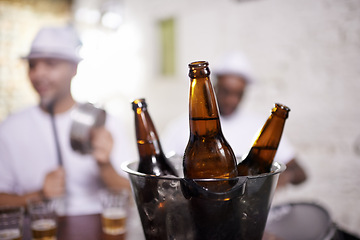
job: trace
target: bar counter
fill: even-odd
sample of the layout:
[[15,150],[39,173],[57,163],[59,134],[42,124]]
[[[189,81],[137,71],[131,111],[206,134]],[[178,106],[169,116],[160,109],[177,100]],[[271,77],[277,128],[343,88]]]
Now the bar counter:
[[[101,214],[90,214],[92,215],[68,216],[62,216],[58,217],[57,234],[57,240],[99,240],[144,240],[145,238],[143,234],[141,225],[140,221],[137,217],[137,215],[132,214],[128,220],[127,225],[127,233],[125,238],[124,235],[116,236],[108,235],[103,233],[101,225]],[[23,236],[23,240],[31,240],[30,220],[27,216],[24,221]]]
[[[58,223],[57,240],[80,240],[84,239],[89,240],[145,240],[142,230],[141,224],[137,218],[130,219],[128,226],[128,232],[126,237],[122,236],[115,236],[107,235],[102,232],[101,223],[101,214],[91,214],[93,215],[69,216],[62,216],[58,218]],[[30,221],[28,218],[26,218],[24,224],[23,240],[31,240]],[[276,236],[271,236],[265,233],[263,240],[277,240]]]

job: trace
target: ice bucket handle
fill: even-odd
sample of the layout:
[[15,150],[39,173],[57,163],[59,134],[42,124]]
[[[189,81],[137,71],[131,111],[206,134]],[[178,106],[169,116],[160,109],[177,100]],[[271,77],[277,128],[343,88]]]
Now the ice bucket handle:
[[183,194],[186,199],[189,199],[193,197],[217,201],[224,201],[228,200],[242,196],[245,192],[246,183],[248,178],[246,177],[238,177],[238,178],[226,180],[218,180],[221,181],[225,181],[234,182],[233,186],[230,190],[223,192],[216,192],[210,191],[206,188],[198,184],[197,182],[217,181],[217,179],[198,180],[190,179],[185,178],[181,179],[181,187]]

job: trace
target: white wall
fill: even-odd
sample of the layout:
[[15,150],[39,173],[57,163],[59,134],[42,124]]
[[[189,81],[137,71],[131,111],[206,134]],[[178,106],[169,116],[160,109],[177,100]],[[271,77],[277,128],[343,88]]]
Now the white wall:
[[[141,70],[145,87],[138,89],[148,100],[157,127],[162,131],[167,122],[179,113],[187,110],[188,98],[188,89],[187,64],[194,60],[208,60],[211,64],[223,53],[230,50],[242,50],[250,59],[257,74],[258,82],[250,89],[244,107],[252,109],[266,118],[273,103],[277,101],[287,104],[292,110],[284,132],[298,149],[298,157],[309,175],[308,182],[298,187],[287,187],[276,194],[274,203],[305,200],[317,202],[325,206],[330,212],[335,222],[343,228],[360,235],[360,208],[358,204],[360,196],[360,156],[355,154],[355,141],[360,135],[360,109],[357,105],[360,101],[360,1],[354,0],[343,1],[331,0],[261,0],[240,2],[234,1],[199,0],[195,1],[155,1],[129,0],[124,3],[130,9],[128,21],[133,23],[140,31],[143,38],[140,57],[145,64]],[[158,76],[158,49],[156,21],[173,15],[176,19],[177,75],[171,79]]]

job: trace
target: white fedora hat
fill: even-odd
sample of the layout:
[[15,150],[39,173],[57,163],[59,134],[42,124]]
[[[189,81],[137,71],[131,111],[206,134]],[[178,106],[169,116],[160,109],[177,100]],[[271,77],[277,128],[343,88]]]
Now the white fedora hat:
[[82,60],[78,53],[80,48],[82,44],[75,30],[72,27],[68,26],[66,27],[46,27],[41,29],[37,34],[32,43],[30,51],[28,55],[23,57],[23,59],[49,58],[60,59],[66,60],[77,63]]
[[243,53],[234,51],[227,54],[226,54],[214,65],[213,72],[216,76],[227,75],[235,75],[243,77],[248,83],[254,83],[255,81],[253,74],[252,69],[247,59]]

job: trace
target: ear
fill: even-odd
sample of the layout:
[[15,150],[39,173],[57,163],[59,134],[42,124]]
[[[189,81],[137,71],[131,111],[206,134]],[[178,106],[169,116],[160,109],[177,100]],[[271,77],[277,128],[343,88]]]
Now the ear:
[[77,63],[73,63],[71,68],[72,72],[72,77],[73,77],[77,74],[78,64]]

